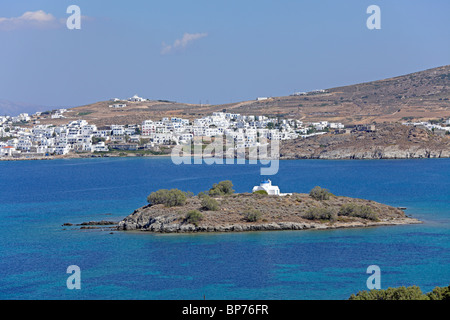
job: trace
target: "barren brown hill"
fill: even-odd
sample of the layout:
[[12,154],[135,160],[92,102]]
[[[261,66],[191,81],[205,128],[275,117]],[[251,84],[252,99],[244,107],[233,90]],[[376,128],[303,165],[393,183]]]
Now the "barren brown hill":
[[310,93],[306,95],[273,98],[262,102],[253,101],[238,105],[231,105],[226,108],[236,113],[249,114],[268,114],[282,117],[302,119],[306,121],[313,121],[324,120],[341,122],[347,124],[382,122],[396,122],[408,117],[424,120],[446,118],[450,117],[450,65],[388,79],[330,89],[323,93]]
[[[69,121],[82,119],[98,126],[105,126],[115,124],[119,124],[123,125],[130,124],[141,124],[142,121],[150,119],[155,120],[159,120],[164,117],[180,116],[191,119],[199,117],[207,113],[209,106],[203,107],[199,105],[195,105],[179,103],[167,101],[152,101],[138,102],[122,101],[118,102],[106,101],[102,101],[91,104],[70,109],[63,115],[67,118],[57,119],[52,119],[48,116],[41,116],[40,122],[44,124],[50,123],[55,125],[67,123]],[[124,108],[111,108],[110,105],[121,103],[128,105]]]
[[226,110],[233,113],[275,116],[300,119],[307,121],[327,120],[340,122],[347,124],[381,122],[398,122],[407,117],[424,120],[446,118],[450,117],[450,65],[440,67],[393,78],[348,86],[329,89],[324,93],[310,93],[300,96],[275,97],[264,101],[250,101],[221,105],[202,105],[178,103],[166,101],[127,102],[127,107],[122,109],[109,108],[110,101],[99,102],[71,109],[66,115],[68,119],[49,119],[41,116],[40,122],[56,124],[65,123],[70,120],[83,119],[100,126],[115,124],[138,124],[147,119],[158,120],[164,117],[176,116],[191,119],[202,117],[213,112]]

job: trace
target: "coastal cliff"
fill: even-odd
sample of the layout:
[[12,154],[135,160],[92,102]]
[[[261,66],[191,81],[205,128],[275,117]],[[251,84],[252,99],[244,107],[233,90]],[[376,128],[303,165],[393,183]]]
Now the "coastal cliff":
[[331,133],[306,139],[298,139],[282,142],[280,150],[280,159],[394,159],[431,158],[450,158],[450,135],[445,135],[441,136],[433,133],[422,128],[402,125],[398,124],[382,124],[377,126],[376,132],[370,132],[360,131],[344,134],[335,134]]
[[[227,232],[283,230],[332,229],[422,223],[415,219],[407,217],[401,209],[372,201],[331,195],[327,200],[316,200],[309,195],[296,193],[284,197],[243,193],[224,196],[214,197],[219,206],[216,211],[204,209],[202,205],[202,197],[196,196],[188,198],[183,206],[167,207],[162,204],[145,206],[138,209],[118,223],[118,230],[135,231],[143,231],[159,233]],[[202,218],[194,222],[189,220],[187,213],[195,211]],[[351,214],[356,212],[356,208],[367,214]]]

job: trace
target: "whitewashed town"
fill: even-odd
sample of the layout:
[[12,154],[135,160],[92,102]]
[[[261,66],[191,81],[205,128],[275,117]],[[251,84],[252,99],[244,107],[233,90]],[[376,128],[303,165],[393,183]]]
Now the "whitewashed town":
[[[234,148],[246,148],[259,145],[259,138],[263,137],[269,140],[285,140],[308,137],[326,133],[332,130],[344,129],[344,124],[325,121],[313,123],[307,123],[294,119],[281,119],[262,116],[245,115],[222,112],[215,112],[211,115],[192,120],[175,117],[144,121],[140,124],[114,125],[103,127],[99,127],[84,120],[71,121],[63,125],[40,124],[36,120],[33,127],[24,126],[43,114],[39,112],[33,115],[23,113],[16,117],[0,116],[0,155],[1,159],[41,158],[45,157],[87,153],[106,153],[117,150],[126,151],[149,150],[158,150],[162,146],[170,146],[189,143],[196,138],[208,138],[220,136],[226,136],[232,140]],[[53,119],[63,119],[67,109],[59,109],[53,111],[49,116]],[[125,103],[116,103],[120,99],[111,99],[111,108],[127,108]],[[127,100],[133,102],[138,102],[146,100],[136,95]]]
[[[6,116],[0,116],[0,158],[4,160],[13,159],[39,159],[47,157],[93,153],[105,153],[116,151],[160,150],[161,146],[170,146],[190,143],[197,138],[225,136],[233,140],[233,145],[236,149],[257,146],[261,137],[271,140],[287,140],[301,138],[306,138],[331,132],[338,134],[348,131],[343,124],[324,121],[304,123],[296,119],[282,119],[263,116],[244,115],[222,112],[215,112],[211,115],[192,120],[175,117],[144,121],[140,124],[114,125],[103,127],[99,127],[84,120],[71,121],[63,125],[40,124],[36,119],[43,113],[39,112],[33,115],[23,113],[16,117]],[[414,123],[408,122],[403,124],[421,126],[431,130],[442,130],[450,133],[450,118],[443,125],[426,122]],[[63,119],[67,109],[57,109],[50,114],[51,119]],[[375,124],[355,126],[356,130],[375,131]],[[110,108],[126,108],[126,104],[111,104]],[[141,97],[135,96],[128,101],[143,101]],[[34,123],[32,127],[24,125]],[[112,99],[113,103],[120,99]]]

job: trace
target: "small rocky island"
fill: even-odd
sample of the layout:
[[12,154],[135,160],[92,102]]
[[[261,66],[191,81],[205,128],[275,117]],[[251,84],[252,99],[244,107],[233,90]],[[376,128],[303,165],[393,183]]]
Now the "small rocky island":
[[367,200],[332,195],[327,189],[316,187],[308,194],[295,193],[289,194],[274,194],[272,185],[267,190],[263,189],[267,182],[261,184],[261,188],[254,188],[254,193],[234,193],[232,181],[223,181],[215,185],[208,191],[202,192],[196,196],[176,189],[168,190],[158,190],[148,196],[149,205],[138,209],[118,223],[118,230],[129,230],[163,233],[227,232],[322,229],[349,228],[388,225],[415,224],[422,222],[406,216],[402,209]]

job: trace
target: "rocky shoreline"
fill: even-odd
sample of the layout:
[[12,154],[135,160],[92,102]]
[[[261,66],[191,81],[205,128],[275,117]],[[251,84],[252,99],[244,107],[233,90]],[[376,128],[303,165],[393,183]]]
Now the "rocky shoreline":
[[285,141],[281,144],[280,155],[280,160],[309,159],[320,159],[333,160],[356,159],[360,160],[367,159],[415,159],[438,158],[450,158],[450,136],[440,136],[433,133],[422,128],[397,124],[379,124],[374,132],[359,131],[346,134],[334,134],[330,133],[325,135],[317,136],[306,139],[298,139]]
[[413,159],[450,158],[450,147],[435,149],[419,146],[405,146],[394,145],[390,146],[368,146],[364,148],[358,149],[354,147],[340,147],[336,149],[318,146],[313,150],[307,148],[303,149],[299,148],[294,151],[296,152],[283,151],[280,155],[280,160],[294,160],[307,159],[330,160],[381,160],[404,159]]
[[192,224],[175,223],[165,222],[164,219],[156,219],[150,223],[146,228],[138,228],[128,222],[119,221],[118,230],[127,231],[133,230],[146,231],[157,233],[193,233],[212,232],[216,233],[231,232],[267,231],[307,230],[313,229],[320,230],[350,228],[360,228],[380,226],[389,226],[413,224],[421,224],[422,222],[416,219],[410,218],[401,218],[388,221],[372,222],[362,222],[358,221],[345,223],[341,222],[331,224],[315,223],[278,222],[255,224],[241,224],[213,225],[206,225],[196,226]]
[[415,148],[407,149],[401,149],[397,147],[388,147],[383,149],[377,149],[358,151],[347,149],[333,150],[329,151],[325,150],[318,153],[306,153],[298,152],[294,154],[285,153],[280,156],[280,160],[300,160],[304,159],[317,160],[384,160],[407,159],[415,159],[450,158],[450,150],[431,150]]

